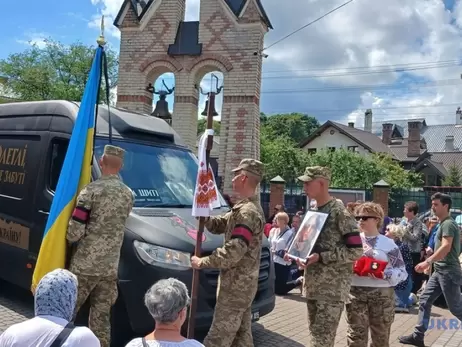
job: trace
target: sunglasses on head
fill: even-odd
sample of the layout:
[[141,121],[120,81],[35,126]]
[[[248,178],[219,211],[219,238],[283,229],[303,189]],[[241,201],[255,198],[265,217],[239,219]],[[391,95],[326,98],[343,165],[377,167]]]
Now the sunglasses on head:
[[378,217],[372,216],[357,216],[354,218],[358,221],[366,221],[370,219],[375,219]]

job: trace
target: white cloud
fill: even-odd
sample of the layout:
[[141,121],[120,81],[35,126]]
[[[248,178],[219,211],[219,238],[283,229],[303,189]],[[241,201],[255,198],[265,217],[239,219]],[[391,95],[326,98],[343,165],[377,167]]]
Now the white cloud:
[[[359,73],[352,73],[354,68],[404,64],[418,64],[440,61],[459,60],[462,56],[462,0],[456,0],[451,13],[441,0],[388,0],[385,5],[380,1],[356,0],[266,51],[269,55],[264,64],[264,76],[261,101],[262,111],[267,113],[290,112],[306,112],[323,121],[329,119],[347,122],[350,118],[360,120],[367,108],[372,107],[375,120],[417,117],[425,117],[429,123],[446,123],[453,122],[457,106],[450,105],[462,101],[462,85],[455,85],[460,76],[460,66],[450,66],[443,68],[412,70],[401,73],[390,70],[383,73],[368,73],[373,70],[358,69]],[[340,0],[285,0],[282,8],[279,0],[262,0],[263,4],[275,28],[266,36],[266,46],[340,5]],[[106,16],[106,30],[116,38],[119,34],[118,30],[111,25],[124,0],[91,0],[98,12],[90,25],[99,29],[101,13]],[[389,88],[393,84],[403,81],[404,76],[409,80],[432,81],[453,81],[428,87],[417,84],[412,88]],[[265,94],[265,90],[296,90],[310,88],[341,88],[331,92],[310,92]],[[199,0],[187,0],[187,20],[198,20]],[[366,87],[386,84],[388,88]],[[205,89],[208,83],[205,78],[202,83]],[[337,76],[326,77],[327,72]],[[305,75],[316,75],[309,79]],[[339,110],[330,113],[326,110]]]
[[33,32],[29,32],[24,34],[24,38],[16,40],[19,43],[26,45],[35,45],[39,48],[44,48],[46,45],[46,39],[51,36],[45,33]]
[[[299,70],[314,69],[325,69],[317,74],[325,75],[330,70],[335,69],[335,75],[344,72],[349,76],[321,77],[301,80],[297,87],[345,87],[396,83],[403,74],[394,72],[375,74],[351,74],[351,68],[383,65],[414,64],[452,60],[459,60],[462,55],[462,5],[460,0],[456,0],[456,4],[452,13],[445,8],[442,0],[390,0],[385,4],[374,1],[356,0],[348,5],[267,51],[270,56],[265,68],[269,69],[276,65],[293,71],[293,75],[309,74]],[[375,120],[415,117],[425,113],[433,115],[426,117],[430,123],[454,121],[456,106],[438,107],[433,106],[457,103],[462,97],[462,84],[456,87],[454,80],[450,86],[436,86],[432,88],[415,86],[412,90],[361,88],[355,91],[338,91],[334,93],[312,93],[298,100],[291,98],[294,111],[345,109],[352,110],[328,114],[330,118],[344,121],[363,117],[364,110],[372,106]],[[271,42],[334,8],[340,4],[337,0],[312,1],[308,3],[294,0],[288,0],[282,9],[275,0],[266,0],[264,3],[276,29],[267,36],[267,43]],[[445,68],[408,71],[407,76],[429,81],[453,80],[460,77],[460,67],[452,66]],[[271,102],[263,93],[262,100],[266,110]],[[267,82],[263,81],[263,92]],[[325,112],[318,115],[325,116]]]

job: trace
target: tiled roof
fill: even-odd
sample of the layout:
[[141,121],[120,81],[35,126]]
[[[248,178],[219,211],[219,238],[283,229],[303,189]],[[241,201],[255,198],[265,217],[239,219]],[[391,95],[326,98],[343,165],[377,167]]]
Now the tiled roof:
[[447,174],[447,168],[441,163],[431,160],[428,161],[444,176],[448,175]]
[[[385,123],[390,123],[395,125],[395,126],[400,132],[403,137],[407,137],[408,135],[408,122],[410,121],[414,121],[425,122],[425,118],[417,118],[413,119],[409,119],[393,120],[389,120],[377,122],[373,122],[372,125],[372,133],[376,134],[376,135],[381,137],[382,135],[382,125]],[[426,122],[425,125],[423,126],[426,126]]]
[[435,153],[431,153],[431,161],[434,162],[439,163],[444,166],[445,169],[448,170],[450,166],[454,165],[458,167],[458,168],[462,170],[462,152],[433,152]]
[[445,124],[441,125],[434,125],[428,126],[423,128],[421,132],[422,135],[425,139],[427,146],[428,152],[443,152],[445,149],[445,137],[449,135],[454,136],[454,145],[455,149],[462,149],[462,126],[458,125],[450,124]]
[[335,128],[340,132],[349,137],[356,142],[366,148],[373,152],[380,153],[385,153],[389,154],[393,156],[392,151],[386,145],[382,143],[381,139],[376,135],[366,131],[335,122],[327,121],[319,128],[305,140],[301,142],[299,146],[303,148],[304,147],[323,132],[329,127],[331,126]]
[[345,132],[349,134],[360,142],[365,145],[371,149],[375,152],[393,154],[390,150],[387,145],[384,144],[378,136],[372,133],[363,130],[338,123],[332,122],[334,124]]
[[[390,149],[399,161],[404,161],[411,162],[415,161],[420,158],[418,157],[408,157],[408,140],[409,139],[405,138],[398,141],[394,141],[395,144],[392,143],[389,147]],[[422,149],[421,148],[420,153],[421,154],[425,153],[426,149]]]

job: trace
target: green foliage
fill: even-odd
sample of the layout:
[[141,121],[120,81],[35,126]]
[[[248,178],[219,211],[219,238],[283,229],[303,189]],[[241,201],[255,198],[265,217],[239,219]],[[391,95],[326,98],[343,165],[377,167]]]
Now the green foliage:
[[296,143],[291,138],[285,137],[280,137],[272,138],[266,135],[262,135],[261,139],[260,156],[262,162],[265,163],[265,179],[270,180],[276,176],[279,175],[287,181],[290,181],[302,173],[305,166],[305,158],[304,160],[305,153],[298,148]]
[[[21,53],[11,54],[5,59],[0,61],[0,75],[7,79],[7,91],[19,99],[26,101],[41,100],[61,100],[80,101],[82,97],[94,56],[96,47],[88,46],[78,42],[68,46],[53,40],[47,40],[44,48],[40,48],[36,45]],[[108,63],[108,74],[111,88],[117,84],[117,76],[118,64],[116,52],[106,48],[106,52]],[[101,100],[105,100],[105,95],[103,91],[100,95]]]
[[448,168],[448,172],[447,176],[443,179],[443,182],[442,182],[444,186],[454,186],[452,187],[458,186],[456,187],[462,186],[462,175],[460,169],[453,163]]
[[389,184],[391,188],[408,188],[423,184],[422,183],[420,176],[412,172],[404,170],[399,163],[392,159],[389,155],[381,154],[372,154],[368,156],[354,152],[341,149],[333,152],[327,151],[321,151],[315,154],[306,154],[306,166],[312,166],[317,165],[330,167],[332,174],[332,179],[331,186],[340,188],[349,187],[347,188],[369,189],[380,180],[384,180]]
[[[207,127],[207,121],[206,117],[200,117],[197,124],[197,135],[204,133]],[[216,135],[220,135],[221,124],[219,121],[213,120],[213,124],[214,134]]]
[[266,116],[263,112],[260,116],[261,132],[273,138],[283,137],[292,139],[293,142],[298,143],[304,140],[316,130],[320,125],[318,121],[313,117],[303,114],[298,113],[284,114],[277,114],[270,116]]

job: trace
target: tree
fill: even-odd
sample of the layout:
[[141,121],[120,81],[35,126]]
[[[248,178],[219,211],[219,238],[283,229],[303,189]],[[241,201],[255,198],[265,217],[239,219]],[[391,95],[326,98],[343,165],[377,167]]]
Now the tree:
[[266,135],[262,135],[261,140],[260,154],[261,160],[265,165],[265,172],[264,177],[266,180],[270,180],[276,176],[279,175],[287,181],[291,181],[296,177],[303,172],[305,163],[304,157],[305,153],[299,148],[297,148],[296,144],[291,138],[285,137],[281,137],[271,138]]
[[422,183],[420,175],[414,173],[403,169],[398,162],[392,159],[389,155],[381,154],[372,154],[367,156],[354,152],[342,149],[331,152],[326,150],[313,154],[306,154],[305,159],[305,166],[313,166],[317,165],[330,167],[332,174],[331,187],[343,188],[343,187],[363,189],[371,189],[375,183],[383,179],[389,184],[391,188],[408,188],[413,187]]
[[295,144],[297,144],[304,140],[316,130],[320,125],[318,121],[313,117],[299,113],[292,113],[290,114],[279,114],[268,116],[261,114],[260,119],[261,128],[262,132],[273,138],[280,137],[284,137],[292,139]]
[[[78,42],[67,46],[59,42],[48,39],[44,48],[40,48],[35,45],[23,52],[9,55],[6,59],[0,61],[0,75],[7,80],[8,92],[23,101],[52,100],[58,100],[81,101],[85,86],[90,71],[96,47],[88,46]],[[106,48],[106,52],[108,64],[108,73],[110,88],[114,87],[117,83],[118,62],[116,53],[110,49]],[[100,100],[105,100],[105,95],[103,91],[100,95]]]
[[456,187],[462,186],[462,177],[460,169],[453,162],[448,168],[448,173],[442,182],[444,186],[458,186]]
[[[205,132],[205,130],[207,127],[207,119],[204,117],[200,117],[197,124],[197,135],[199,135]],[[214,134],[216,135],[220,135],[221,124],[219,121],[213,120],[213,124]]]

